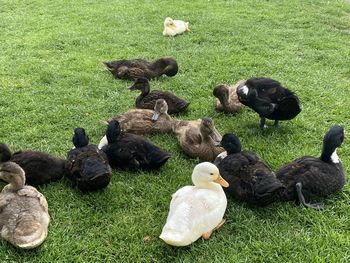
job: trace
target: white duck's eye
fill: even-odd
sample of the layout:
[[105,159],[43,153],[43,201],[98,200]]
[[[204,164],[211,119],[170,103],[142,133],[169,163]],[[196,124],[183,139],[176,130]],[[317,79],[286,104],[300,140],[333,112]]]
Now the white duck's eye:
[[210,173],[210,175],[214,175],[214,173]]

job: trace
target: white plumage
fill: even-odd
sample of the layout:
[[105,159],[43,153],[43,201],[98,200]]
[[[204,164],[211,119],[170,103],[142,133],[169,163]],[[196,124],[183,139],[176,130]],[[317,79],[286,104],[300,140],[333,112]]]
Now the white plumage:
[[175,36],[175,35],[183,33],[187,31],[191,31],[189,29],[189,22],[185,22],[181,20],[173,20],[172,18],[168,17],[167,17],[164,22],[164,26],[163,35],[166,36]]
[[228,183],[222,179],[216,166],[208,162],[204,162],[197,165],[194,169],[192,175],[192,180],[195,186],[187,186],[183,187],[173,194],[166,223],[160,236],[166,243],[175,246],[185,246],[190,244],[195,241],[203,235],[209,237],[211,233],[218,225],[222,223],[227,204],[226,196],[221,185],[227,187]]

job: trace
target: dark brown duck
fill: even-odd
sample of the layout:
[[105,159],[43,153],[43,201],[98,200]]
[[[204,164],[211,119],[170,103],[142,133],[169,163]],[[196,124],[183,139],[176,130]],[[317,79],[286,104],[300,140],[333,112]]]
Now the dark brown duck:
[[147,78],[138,78],[133,85],[129,87],[129,90],[140,90],[141,94],[137,97],[135,103],[137,108],[148,109],[154,109],[157,99],[164,99],[168,106],[168,114],[183,112],[188,106],[189,102],[186,101],[169,92],[165,91],[160,91],[156,90],[150,91],[150,86],[149,82]]
[[164,74],[170,77],[176,75],[178,71],[178,65],[175,59],[171,57],[164,57],[151,62],[147,61],[143,59],[121,60],[112,61],[108,62],[104,62],[108,70],[112,73],[115,78],[133,80],[137,78],[142,77],[146,78],[150,80],[154,78],[158,78]]

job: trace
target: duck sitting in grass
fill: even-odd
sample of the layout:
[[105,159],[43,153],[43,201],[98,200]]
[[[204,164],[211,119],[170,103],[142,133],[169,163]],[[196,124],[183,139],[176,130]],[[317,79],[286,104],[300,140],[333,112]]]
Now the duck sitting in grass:
[[176,75],[178,71],[178,65],[176,61],[173,57],[164,57],[151,62],[142,59],[120,60],[105,62],[104,63],[108,70],[112,73],[115,78],[123,79],[134,80],[140,77],[146,78],[150,80],[155,78],[159,78],[160,76],[165,75],[171,77]]
[[97,148],[97,146],[89,143],[89,139],[84,129],[82,128],[75,128],[73,138],[72,140],[75,147],[68,152],[67,160],[71,163],[71,171],[68,177],[73,183],[73,188],[75,186],[83,192],[94,191],[102,189],[108,186],[111,180],[112,174],[111,168],[108,163],[108,159],[105,153]]
[[220,147],[215,147],[220,142],[222,137],[215,127],[212,118],[203,118],[195,121],[175,121],[173,130],[182,149],[187,155],[193,158],[198,158],[203,161],[207,161],[212,162],[224,149]]
[[216,101],[215,109],[220,112],[230,113],[234,114],[238,113],[242,111],[243,104],[239,101],[237,94],[237,87],[244,82],[246,80],[242,80],[235,84],[236,85],[229,86],[222,84],[216,86],[213,91],[213,95],[217,98]]
[[34,151],[26,150],[28,151],[19,151],[12,154],[9,148],[4,144],[0,144],[0,162],[12,161],[20,165],[25,172],[26,180],[27,185],[37,186],[61,179],[65,175],[69,175],[69,167],[70,165],[68,161],[56,157],[50,154],[42,152]]
[[25,185],[25,172],[19,165],[13,162],[5,162],[0,164],[0,179],[10,183],[5,186],[0,194],[0,221],[1,237],[17,247],[24,249],[31,249],[39,246],[46,239],[48,231],[48,227],[50,219],[48,212],[48,205],[45,197],[32,186]]
[[118,121],[123,132],[127,132],[137,134],[165,133],[172,131],[173,123],[173,119],[168,113],[168,105],[164,99],[157,99],[155,105],[154,110],[144,109],[133,109],[119,115],[108,120],[107,124],[113,119]]
[[278,126],[280,120],[290,120],[297,116],[301,111],[301,109],[298,97],[291,91],[283,87],[278,81],[268,78],[251,78],[239,85],[237,92],[238,98],[241,103],[249,107],[259,114],[260,118],[260,127],[262,128],[266,127],[265,125],[266,119],[275,120],[274,125]]
[[106,133],[107,145],[102,139],[99,145],[106,154],[112,168],[127,169],[139,169],[148,170],[157,169],[164,165],[170,157],[170,155],[153,144],[143,137],[138,135],[122,132],[118,121],[113,120],[109,122]]
[[225,191],[236,199],[254,205],[263,206],[271,203],[279,199],[279,194],[284,188],[281,182],[276,177],[274,173],[271,169],[259,156],[252,152],[240,150],[242,147],[239,138],[233,134],[225,134],[220,144],[227,151],[227,156],[219,163],[218,167],[221,175],[230,185]]
[[346,180],[345,172],[341,162],[335,150],[343,144],[344,136],[344,128],[335,124],[325,135],[323,141],[323,147],[321,155],[319,158],[310,156],[303,156],[280,168],[276,173],[277,177],[285,187],[285,191],[281,195],[281,201],[297,201],[308,208],[320,209],[324,208],[323,204],[317,203],[310,203],[312,199],[326,196],[341,190],[345,184]]
[[156,101],[159,99],[163,99],[167,102],[168,108],[168,114],[178,113],[184,111],[190,103],[186,101],[169,92],[156,90],[150,91],[150,85],[148,79],[144,78],[138,78],[133,85],[128,88],[132,91],[135,90],[140,90],[141,94],[137,97],[135,103],[137,108],[145,109],[149,109],[153,110],[155,106]]
[[218,168],[214,165],[208,162],[204,162],[195,166],[192,175],[192,181],[195,186],[185,186],[179,189],[173,194],[167,219],[162,231],[160,238],[170,245],[175,246],[186,246],[194,242],[202,236],[205,239],[209,239],[213,231],[222,226],[225,221],[223,218],[227,204],[227,199],[222,187],[229,187],[228,183],[220,176]]
[[164,19],[164,26],[163,35],[166,36],[174,36],[178,34],[182,34],[182,33],[190,31],[189,26],[189,22],[185,22],[181,20],[173,20],[172,18],[168,17]]

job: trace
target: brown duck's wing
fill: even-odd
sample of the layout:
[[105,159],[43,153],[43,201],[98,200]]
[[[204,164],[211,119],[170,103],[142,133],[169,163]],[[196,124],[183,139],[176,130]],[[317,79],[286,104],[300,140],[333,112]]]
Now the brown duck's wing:
[[149,68],[151,65],[151,63],[143,59],[134,59],[130,60],[117,60],[113,61],[105,62],[104,63],[108,69],[116,69],[122,66],[124,66],[130,68],[138,68],[142,69]]
[[35,188],[31,186],[26,186],[23,188],[16,192],[20,196],[24,196],[32,198],[37,199],[37,200],[42,208],[47,214],[48,212],[48,204],[46,199],[43,194],[42,194]]

